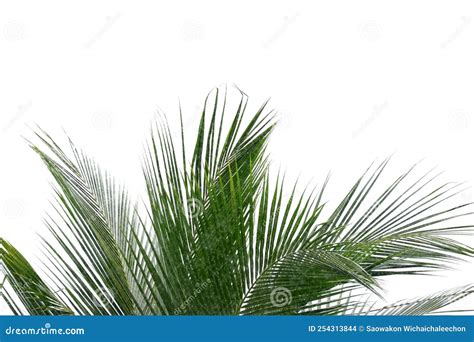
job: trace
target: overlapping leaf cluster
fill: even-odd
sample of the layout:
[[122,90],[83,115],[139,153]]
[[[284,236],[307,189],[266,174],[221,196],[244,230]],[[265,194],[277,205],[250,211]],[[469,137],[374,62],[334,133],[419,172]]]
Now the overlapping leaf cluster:
[[[247,119],[247,96],[242,92],[236,108],[228,108],[226,89],[217,89],[206,98],[192,153],[187,154],[183,124],[180,139],[174,138],[166,120],[158,120],[153,127],[147,148],[143,170],[147,196],[145,208],[138,208],[121,185],[71,143],[71,153],[65,153],[44,130],[37,133],[38,144],[31,144],[53,176],[57,201],[54,212],[46,221],[51,236],[43,238],[44,250],[43,278],[14,247],[2,238],[0,248],[4,277],[0,293],[14,314],[54,315],[65,314],[96,315],[128,315],[347,314],[426,314],[440,309],[472,293],[474,288],[469,286],[414,300],[377,308],[367,302],[368,294],[382,295],[379,279],[386,276],[425,274],[448,266],[449,262],[473,256],[474,250],[454,239],[455,235],[472,234],[474,226],[457,224],[457,218],[469,215],[468,204],[448,206],[448,202],[458,191],[458,185],[449,184],[435,185],[436,177],[428,173],[409,182],[413,168],[401,175],[368,203],[388,161],[371,168],[361,176],[332,213],[326,214],[324,192],[327,181],[318,189],[298,193],[296,185],[288,192],[284,176],[271,177],[266,147],[274,125],[273,112],[267,110],[267,102]],[[278,291],[284,291],[284,302],[278,297]]]

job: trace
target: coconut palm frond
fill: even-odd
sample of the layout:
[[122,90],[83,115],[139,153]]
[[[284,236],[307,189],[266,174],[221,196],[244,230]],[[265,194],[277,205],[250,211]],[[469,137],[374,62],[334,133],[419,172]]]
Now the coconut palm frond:
[[9,243],[3,239],[0,239],[0,252],[2,269],[5,275],[0,288],[1,295],[14,314],[21,315],[25,313],[32,315],[67,315],[73,313],[51,289],[42,279],[25,258]]
[[33,150],[39,154],[56,181],[55,191],[57,196],[56,215],[50,215],[46,222],[54,241],[44,238],[43,240],[48,258],[55,269],[52,275],[71,300],[71,307],[83,314],[134,314],[137,308],[135,296],[131,296],[130,280],[135,276],[128,264],[134,259],[130,257],[134,247],[130,247],[131,234],[130,225],[135,220],[132,207],[125,191],[106,173],[102,172],[98,166],[71,143],[72,158],[68,157],[45,132],[41,131],[36,135],[44,146],[44,150],[36,145],[32,145]]
[[460,242],[459,237],[473,232],[474,226],[464,223],[471,213],[469,204],[455,204],[459,184],[438,184],[437,175],[430,172],[416,179],[414,166],[379,191],[389,160],[368,168],[334,209],[330,211],[325,196],[328,179],[318,188],[299,191],[298,183],[289,188],[284,175],[272,176],[266,148],[275,124],[272,111],[267,109],[267,102],[248,117],[247,96],[241,91],[236,105],[229,105],[227,89],[216,89],[206,99],[191,151],[186,149],[188,137],[181,118],[180,136],[177,140],[163,115],[154,122],[145,152],[143,171],[146,188],[146,202],[142,205],[131,201],[125,189],[73,144],[67,153],[45,132],[39,129],[32,149],[39,154],[54,178],[56,197],[55,211],[45,220],[51,234],[44,237],[44,265],[49,280],[42,281],[25,259],[10,245],[2,240],[2,257],[8,286],[2,286],[2,296],[14,313],[45,314],[148,315],[222,315],[301,314],[307,315],[431,313],[473,292],[470,287],[404,304],[403,309],[374,309],[368,298],[384,297],[380,279],[392,275],[417,275],[431,273],[474,255],[473,248]]
[[[424,315],[428,314],[439,313],[440,309],[445,307],[473,293],[474,293],[474,286],[471,285],[461,287],[440,292],[432,295],[414,299],[407,301],[402,301],[389,305],[378,308],[368,310],[360,314],[365,315]],[[456,313],[456,310],[451,311]]]
[[[373,174],[358,193],[351,191],[331,217],[327,229],[333,229],[339,225],[345,226],[336,237],[331,236],[331,240],[325,239],[318,241],[321,247],[343,251],[344,255],[359,262],[374,275],[407,274],[423,274],[430,271],[448,267],[450,261],[454,261],[474,256],[474,249],[451,237],[472,234],[473,225],[457,224],[457,219],[472,215],[471,203],[449,206],[444,204],[459,193],[458,184],[443,184],[432,189],[427,187],[436,179],[436,175],[426,180],[429,174],[405,186],[402,182],[412,169],[399,178],[383,192],[381,196],[356,218],[356,211],[366,195],[363,189],[372,187],[371,182],[379,177],[379,170]],[[396,188],[401,188],[398,195],[392,194]],[[361,188],[358,182],[353,189]]]

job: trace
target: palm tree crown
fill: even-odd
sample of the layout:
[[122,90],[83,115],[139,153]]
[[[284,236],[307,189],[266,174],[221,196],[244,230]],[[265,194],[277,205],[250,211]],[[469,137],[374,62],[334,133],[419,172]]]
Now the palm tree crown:
[[45,131],[38,130],[36,137],[39,143],[30,145],[43,161],[55,180],[56,211],[45,220],[50,234],[42,238],[45,255],[40,273],[7,241],[0,239],[0,250],[4,276],[0,294],[14,314],[51,315],[249,315],[272,314],[425,314],[433,312],[474,292],[472,285],[409,301],[381,307],[370,305],[370,298],[383,295],[379,279],[393,275],[420,275],[446,268],[450,262],[474,256],[474,249],[452,237],[472,233],[473,226],[457,224],[456,219],[470,214],[467,204],[452,206],[446,204],[458,191],[458,184],[433,185],[436,177],[428,173],[411,181],[413,167],[392,182],[372,202],[368,201],[389,161],[370,168],[360,177],[333,211],[326,215],[324,195],[327,180],[316,189],[299,194],[294,185],[287,194],[284,176],[271,177],[266,147],[274,125],[274,118],[266,103],[252,116],[246,118],[247,96],[242,92],[236,108],[229,108],[226,89],[216,89],[206,98],[192,154],[186,154],[183,124],[181,119],[181,137],[175,140],[165,118],[154,123],[147,147],[143,169],[147,198],[143,209],[131,201],[125,189],[73,144],[66,154]]

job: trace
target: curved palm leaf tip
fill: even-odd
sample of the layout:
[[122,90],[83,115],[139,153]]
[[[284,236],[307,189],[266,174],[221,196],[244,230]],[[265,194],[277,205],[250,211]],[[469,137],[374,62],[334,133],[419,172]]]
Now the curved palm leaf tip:
[[[154,123],[143,167],[148,200],[143,210],[132,203],[123,187],[71,143],[71,154],[67,154],[42,130],[35,134],[40,143],[32,145],[54,177],[57,200],[55,213],[45,220],[51,235],[42,239],[46,253],[43,268],[49,279],[44,281],[22,255],[6,241],[1,240],[1,258],[5,275],[1,289],[2,297],[15,314],[145,315],[326,314],[423,314],[434,312],[472,293],[474,288],[469,286],[390,306],[377,307],[369,304],[370,294],[381,296],[380,279],[391,275],[421,275],[444,268],[451,262],[473,256],[474,250],[452,237],[472,233],[473,226],[456,224],[455,219],[468,215],[467,203],[451,207],[446,204],[458,191],[458,186],[450,184],[434,186],[435,177],[429,173],[408,183],[413,167],[396,179],[383,191],[377,194],[375,187],[388,161],[366,171],[357,181],[333,212],[323,218],[323,194],[327,181],[318,189],[298,195],[295,185],[287,195],[284,177],[271,178],[266,147],[274,125],[273,112],[267,110],[267,102],[247,119],[247,96],[242,92],[234,108],[227,103],[227,89],[216,89],[206,98],[192,153],[186,153],[182,119],[180,139],[174,139],[165,118]],[[368,200],[375,193],[376,201]]]

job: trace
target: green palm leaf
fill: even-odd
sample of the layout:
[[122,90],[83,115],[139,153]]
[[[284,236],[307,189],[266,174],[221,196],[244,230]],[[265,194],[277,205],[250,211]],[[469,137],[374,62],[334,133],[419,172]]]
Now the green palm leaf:
[[[362,313],[366,315],[422,315],[429,314],[447,306],[473,293],[474,291],[474,286],[470,285],[449,290],[408,301],[401,301],[390,305],[368,310]],[[454,310],[453,312],[458,312]]]
[[14,314],[146,315],[201,314],[207,315],[316,314],[424,314],[435,312],[471,293],[472,287],[452,290],[417,300],[376,309],[367,300],[373,295],[384,297],[379,279],[393,275],[410,275],[431,273],[474,255],[473,248],[461,243],[457,237],[472,233],[473,225],[460,224],[470,213],[468,204],[450,204],[460,190],[457,184],[437,184],[437,176],[431,172],[414,179],[415,166],[404,173],[378,194],[379,185],[389,161],[368,169],[356,182],[335,209],[329,212],[324,197],[327,179],[320,188],[299,192],[296,183],[288,193],[284,175],[272,177],[266,148],[275,123],[266,102],[254,114],[246,117],[248,97],[241,91],[235,108],[228,103],[227,89],[215,89],[206,99],[191,153],[186,150],[188,136],[181,121],[181,137],[175,140],[164,115],[157,119],[153,125],[145,152],[143,171],[146,187],[145,205],[131,201],[125,188],[70,142],[70,152],[63,151],[46,132],[39,130],[32,148],[41,158],[53,176],[57,201],[46,221],[50,233],[42,238],[45,257],[42,261],[48,280],[43,280],[19,252],[3,239],[1,258],[5,276],[1,289],[2,296]]
[[[5,278],[0,286],[2,298],[4,299],[14,314],[21,314],[25,309],[28,314],[35,315],[67,315],[73,313],[60,298],[48,288],[46,284],[35,271],[28,261],[10,244],[3,239],[0,239],[0,253],[3,269],[5,272]],[[17,295],[18,300],[14,300]]]

